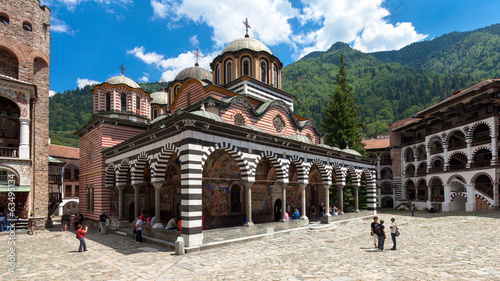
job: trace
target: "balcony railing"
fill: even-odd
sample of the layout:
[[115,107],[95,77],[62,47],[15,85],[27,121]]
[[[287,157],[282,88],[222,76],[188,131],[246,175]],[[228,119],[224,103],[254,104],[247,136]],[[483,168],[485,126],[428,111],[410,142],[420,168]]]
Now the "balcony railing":
[[18,147],[4,147],[0,146],[0,157],[4,157],[17,158],[19,157],[18,151]]
[[68,192],[70,193],[64,193],[64,198],[77,198],[79,197],[78,193],[74,193]]
[[49,179],[49,182],[53,183],[56,182],[61,182],[61,175],[59,174],[50,174],[48,175]]
[[463,148],[467,147],[467,145],[465,141],[463,142],[453,142],[449,144],[448,149],[449,150],[451,150]]
[[49,202],[62,202],[62,194],[58,192],[51,192],[49,195]]

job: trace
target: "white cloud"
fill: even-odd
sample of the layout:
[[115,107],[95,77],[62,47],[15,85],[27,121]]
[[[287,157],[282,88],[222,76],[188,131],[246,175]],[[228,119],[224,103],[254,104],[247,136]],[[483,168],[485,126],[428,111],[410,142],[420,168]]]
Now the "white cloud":
[[189,41],[192,46],[197,47],[199,43],[198,38],[197,40],[197,35],[193,35],[195,36],[190,37]]
[[74,12],[77,6],[83,2],[89,1],[93,1],[100,4],[113,5],[121,5],[123,6],[133,4],[133,0],[45,0],[44,3],[46,5],[52,6],[58,3],[64,6],[70,11]]
[[150,74],[145,72],[143,72],[143,77],[139,78],[139,81],[144,82],[149,82],[149,80]]
[[49,97],[51,97],[55,95],[57,93],[55,91],[51,90],[49,90]]
[[73,35],[75,32],[71,27],[64,22],[64,21],[54,17],[52,17],[50,18],[51,24],[50,28],[51,32],[56,32],[65,33]]
[[80,88],[82,88],[86,86],[87,85],[91,85],[98,84],[101,82],[97,81],[84,78],[83,79],[79,78],[77,78],[77,86]]
[[[173,80],[178,73],[185,68],[194,66],[196,59],[192,51],[190,51],[183,53],[176,57],[170,58],[165,58],[165,56],[161,54],[157,54],[156,52],[145,52],[145,48],[141,46],[142,47],[136,47],[132,50],[127,51],[127,54],[131,54],[135,56],[141,60],[145,63],[149,65],[154,65],[162,71],[161,81],[169,81]],[[199,61],[199,65],[204,68],[208,70],[210,69],[209,65],[216,56],[218,55],[219,51],[217,51],[210,54],[202,54],[203,56]]]

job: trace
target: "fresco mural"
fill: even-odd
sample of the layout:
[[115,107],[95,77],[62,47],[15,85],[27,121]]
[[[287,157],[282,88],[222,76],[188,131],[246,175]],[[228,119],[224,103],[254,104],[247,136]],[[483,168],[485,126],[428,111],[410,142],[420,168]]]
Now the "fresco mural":
[[110,216],[114,217],[118,217],[119,213],[118,205],[119,203],[119,191],[117,187],[116,186],[116,175],[113,180],[113,185],[110,189]]
[[287,187],[287,197],[286,195],[287,212],[291,212],[291,210],[296,208],[300,209],[301,207],[301,192],[300,187],[298,184],[298,172],[296,167],[293,163],[290,165],[289,172],[289,183]]
[[[181,186],[180,167],[180,162],[177,155],[174,153],[171,157],[170,161],[166,168],[165,179],[160,190],[160,197],[161,205],[160,209],[161,215],[161,222],[164,224],[168,223],[169,219],[177,214],[175,212],[175,198],[177,197],[180,203]],[[180,213],[176,216],[179,217]]]

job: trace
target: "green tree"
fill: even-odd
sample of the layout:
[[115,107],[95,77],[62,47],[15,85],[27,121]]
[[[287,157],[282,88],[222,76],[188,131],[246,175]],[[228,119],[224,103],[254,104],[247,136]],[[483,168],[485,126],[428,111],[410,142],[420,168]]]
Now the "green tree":
[[347,74],[344,67],[343,57],[343,51],[340,55],[339,73],[338,72],[334,91],[324,111],[325,118],[322,124],[322,129],[327,133],[325,140],[327,144],[341,148],[349,147],[363,154],[364,152],[360,131],[364,128],[364,124],[358,120],[363,108],[357,105],[357,100],[354,96],[353,90],[347,79]]

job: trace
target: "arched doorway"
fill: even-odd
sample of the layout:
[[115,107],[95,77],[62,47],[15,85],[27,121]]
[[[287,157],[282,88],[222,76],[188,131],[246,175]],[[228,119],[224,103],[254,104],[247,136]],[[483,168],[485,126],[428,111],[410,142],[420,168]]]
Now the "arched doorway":
[[0,96],[0,157],[19,158],[19,142],[20,138],[19,133],[19,124],[20,110],[16,103],[9,99],[4,97]]
[[274,219],[276,222],[280,220],[281,218],[282,201],[281,199],[277,199],[274,204]]
[[381,201],[381,207],[384,208],[394,208],[394,202],[392,198],[393,197],[383,197]]
[[254,223],[262,223],[274,221],[273,196],[275,200],[278,195],[273,195],[274,193],[279,194],[280,190],[274,190],[274,184],[276,183],[277,177],[274,166],[270,160],[266,157],[263,157],[259,162],[256,168],[255,183],[252,188],[252,218]]
[[462,211],[462,212],[466,210],[466,207],[467,199],[464,194],[459,193],[454,195],[454,198],[451,199],[450,206],[450,211]]
[[179,211],[174,211],[174,206],[180,205],[181,195],[180,161],[176,153],[174,152],[171,156],[168,164],[165,171],[165,179],[160,191],[160,203],[161,223],[166,225],[170,219],[170,218],[175,217],[177,222],[180,218],[180,214]]

